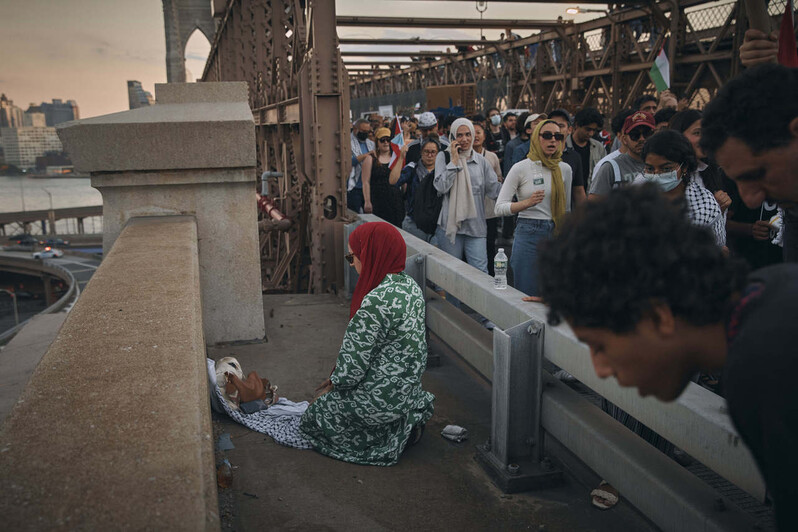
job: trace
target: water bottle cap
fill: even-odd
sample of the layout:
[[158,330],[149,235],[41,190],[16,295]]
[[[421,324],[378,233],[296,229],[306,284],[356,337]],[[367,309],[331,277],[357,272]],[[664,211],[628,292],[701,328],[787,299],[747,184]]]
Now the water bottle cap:
[[504,251],[504,248],[498,248],[498,252],[501,253],[505,252]]

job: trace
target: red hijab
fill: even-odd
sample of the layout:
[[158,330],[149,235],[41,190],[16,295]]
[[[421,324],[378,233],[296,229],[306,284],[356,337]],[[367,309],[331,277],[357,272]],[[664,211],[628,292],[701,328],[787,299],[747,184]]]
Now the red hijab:
[[350,319],[355,315],[361,304],[364,297],[381,283],[387,274],[398,273],[404,270],[406,259],[406,246],[404,240],[398,230],[391,224],[384,222],[372,222],[359,225],[349,238],[349,246],[356,257],[360,260],[362,267],[353,295],[350,308]]

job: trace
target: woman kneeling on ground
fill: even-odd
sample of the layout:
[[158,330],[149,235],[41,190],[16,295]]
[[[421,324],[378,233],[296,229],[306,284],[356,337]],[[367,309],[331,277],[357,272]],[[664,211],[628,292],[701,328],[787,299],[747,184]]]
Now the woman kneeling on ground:
[[351,301],[350,318],[335,367],[329,379],[320,386],[321,393],[302,416],[300,427],[303,434],[318,452],[337,459],[360,464],[388,466],[396,464],[404,448],[420,439],[424,425],[432,417],[434,396],[422,390],[421,376],[426,366],[427,348],[425,333],[425,304],[420,287],[405,272],[406,248],[402,235],[391,225],[382,221],[362,224],[350,235],[348,260],[360,275]]

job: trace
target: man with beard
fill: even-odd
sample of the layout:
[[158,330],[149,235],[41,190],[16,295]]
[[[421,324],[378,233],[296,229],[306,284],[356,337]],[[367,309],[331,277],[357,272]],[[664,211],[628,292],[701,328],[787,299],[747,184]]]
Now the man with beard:
[[593,199],[610,193],[610,191],[630,184],[638,175],[642,174],[645,165],[642,159],[642,150],[647,139],[654,133],[655,125],[653,115],[643,111],[637,111],[626,118],[622,131],[622,142],[626,149],[626,153],[621,153],[615,158],[603,163],[590,185],[588,198]]

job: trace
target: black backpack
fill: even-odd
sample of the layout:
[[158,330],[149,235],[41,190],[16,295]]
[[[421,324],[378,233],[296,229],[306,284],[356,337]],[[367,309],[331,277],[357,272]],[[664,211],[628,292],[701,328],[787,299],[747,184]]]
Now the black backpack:
[[[419,229],[430,235],[435,233],[443,201],[443,198],[434,187],[434,182],[435,172],[433,171],[426,175],[415,188],[413,200],[413,219]],[[450,155],[447,151],[443,151],[447,165],[450,159]]]

